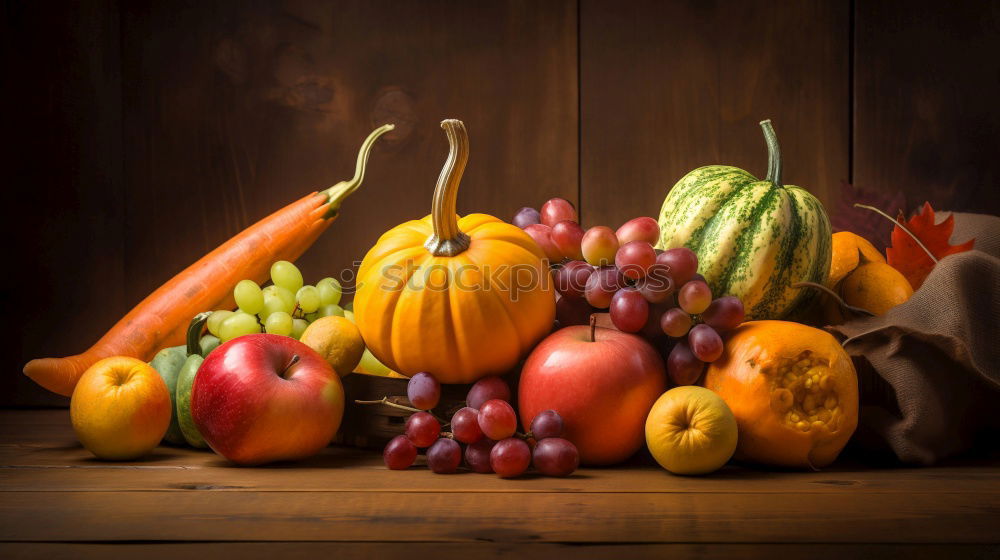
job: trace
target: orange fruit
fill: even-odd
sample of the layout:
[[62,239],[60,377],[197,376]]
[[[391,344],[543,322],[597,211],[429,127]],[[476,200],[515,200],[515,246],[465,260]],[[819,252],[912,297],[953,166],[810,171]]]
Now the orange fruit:
[[109,460],[128,460],[142,456],[157,446],[164,436],[170,424],[172,403],[166,384],[154,368],[142,361],[131,357],[117,356],[103,359],[93,364],[83,373],[72,394],[70,410],[72,424],[79,441],[98,458]]
[[871,262],[859,266],[844,278],[840,285],[839,293],[847,304],[867,310],[878,316],[885,314],[888,310],[908,300],[913,295],[913,290],[908,280],[898,270],[883,262]]
[[703,386],[721,396],[734,415],[739,431],[735,457],[741,460],[786,467],[823,467],[833,462],[856,429],[858,418],[858,379],[851,359],[833,336],[827,332],[794,322],[766,320],[748,322],[727,334],[722,357],[708,365]]
[[359,329],[354,323],[345,317],[337,316],[327,316],[318,319],[310,324],[302,334],[299,340],[314,350],[330,364],[339,376],[343,377],[353,372],[360,362],[365,351],[365,344]]
[[862,263],[862,257],[869,262],[880,262],[885,263],[885,258],[871,243],[859,235],[847,231],[834,233],[832,237],[832,258],[830,270],[825,286],[833,288],[842,280]]

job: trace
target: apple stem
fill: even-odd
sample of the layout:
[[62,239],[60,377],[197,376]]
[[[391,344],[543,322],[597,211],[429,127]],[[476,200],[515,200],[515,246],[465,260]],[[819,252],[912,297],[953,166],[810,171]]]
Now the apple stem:
[[290,361],[283,370],[280,375],[281,377],[287,379],[287,374],[290,368],[297,363],[301,359],[297,354],[292,357]]
[[590,341],[595,343],[596,320],[596,316],[593,314],[591,314],[589,319],[590,329]]

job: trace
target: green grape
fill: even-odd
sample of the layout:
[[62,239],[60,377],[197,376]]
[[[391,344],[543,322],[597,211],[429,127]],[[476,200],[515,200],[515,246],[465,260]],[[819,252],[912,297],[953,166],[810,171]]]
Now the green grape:
[[286,289],[295,294],[303,285],[303,276],[297,267],[292,263],[288,261],[278,261],[271,265],[270,273],[272,281],[275,285]]
[[207,327],[209,332],[216,337],[220,337],[220,328],[222,323],[228,318],[233,315],[233,311],[223,310],[216,310],[211,314],[207,320]]
[[303,319],[295,318],[293,321],[292,331],[290,336],[298,340],[309,325],[309,322]]
[[295,305],[295,293],[278,286],[272,285],[264,288],[263,292],[265,299],[265,304],[267,299],[275,297],[279,298],[284,303],[280,309],[290,314],[294,311]]
[[264,306],[264,298],[260,288],[253,280],[242,280],[234,287],[234,296],[237,304],[241,311],[252,315],[260,312]]
[[310,323],[315,321],[316,320],[321,317],[321,316],[318,311],[317,312],[309,313],[310,314],[305,314],[305,320]]
[[335,316],[344,316],[344,310],[340,306],[331,304],[322,306],[318,311],[318,317]]
[[345,308],[344,311],[344,317],[351,321],[353,323],[355,323],[355,319],[353,311]]
[[220,327],[220,338],[223,343],[243,335],[258,333],[260,332],[260,327],[255,316],[244,312],[237,312],[232,315],[223,322]]
[[335,279],[331,277],[327,277],[317,282],[316,287],[319,292],[321,305],[334,305],[339,304],[342,296],[342,288],[339,282]]
[[316,287],[310,285],[306,285],[299,289],[295,296],[300,309],[307,314],[315,311],[321,306],[321,299],[319,291]]
[[373,375],[387,376],[391,371],[389,368],[377,360],[371,352],[366,348],[358,365],[355,369],[356,371]]
[[274,295],[266,295],[265,300],[264,309],[259,314],[262,319],[265,320],[273,313],[279,312],[290,313],[287,309],[285,301],[281,297]]
[[285,336],[291,335],[293,328],[293,318],[287,313],[279,311],[268,316],[264,323],[265,330],[267,333]]
[[349,310],[353,312],[354,308],[354,301],[352,300],[344,305],[343,308],[346,310],[344,311]]

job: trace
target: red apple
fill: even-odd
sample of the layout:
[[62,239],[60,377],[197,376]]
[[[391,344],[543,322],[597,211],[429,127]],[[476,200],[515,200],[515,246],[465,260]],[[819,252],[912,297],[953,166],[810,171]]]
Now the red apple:
[[581,463],[592,465],[610,465],[626,460],[643,445],[645,420],[652,406],[667,387],[666,374],[662,359],[655,349],[641,337],[607,328],[595,328],[593,340],[591,326],[571,326],[557,331],[542,341],[528,357],[521,374],[519,389],[519,403],[522,424],[527,432],[536,414],[545,410],[554,409],[563,419],[565,427],[564,437],[576,445],[579,451]]
[[304,344],[290,337],[268,334],[253,334],[239,337],[219,346],[203,362],[194,381],[191,399],[191,410],[194,422],[207,443],[214,451],[237,464],[252,465],[276,461],[301,459],[315,454],[330,443],[340,424],[344,408],[344,392],[339,376],[321,356]]

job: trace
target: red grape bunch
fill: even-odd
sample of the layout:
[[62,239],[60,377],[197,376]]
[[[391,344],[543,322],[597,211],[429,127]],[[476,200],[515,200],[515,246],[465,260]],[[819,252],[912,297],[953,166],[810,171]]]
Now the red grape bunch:
[[556,411],[545,411],[535,418],[528,434],[517,434],[517,416],[510,403],[511,389],[500,377],[487,377],[474,384],[466,396],[466,406],[455,411],[447,425],[451,432],[442,432],[442,423],[429,411],[439,404],[441,384],[429,373],[419,373],[410,378],[406,395],[417,411],[407,419],[404,435],[396,436],[385,447],[383,456],[386,467],[396,470],[406,469],[414,463],[419,449],[426,449],[427,464],[431,471],[440,474],[455,473],[464,459],[467,468],[480,473],[495,473],[504,478],[515,477],[525,473],[532,464],[539,473],[551,476],[567,476],[578,468],[579,455],[575,446],[563,437],[563,421]]
[[706,364],[721,357],[723,344],[720,333],[736,328],[745,319],[742,301],[732,295],[715,299],[703,277],[697,273],[698,259],[694,252],[684,247],[661,251],[654,249],[660,234],[659,226],[652,217],[639,217],[628,221],[615,231],[605,226],[596,226],[584,231],[577,222],[577,211],[567,200],[555,198],[544,203],[541,212],[525,207],[516,214],[513,221],[533,238],[555,265],[554,280],[559,297],[557,303],[557,320],[561,326],[588,323],[591,312],[607,310],[615,327],[621,331],[641,334],[652,341],[666,334],[673,341],[666,365],[671,379],[677,386],[696,383]]

